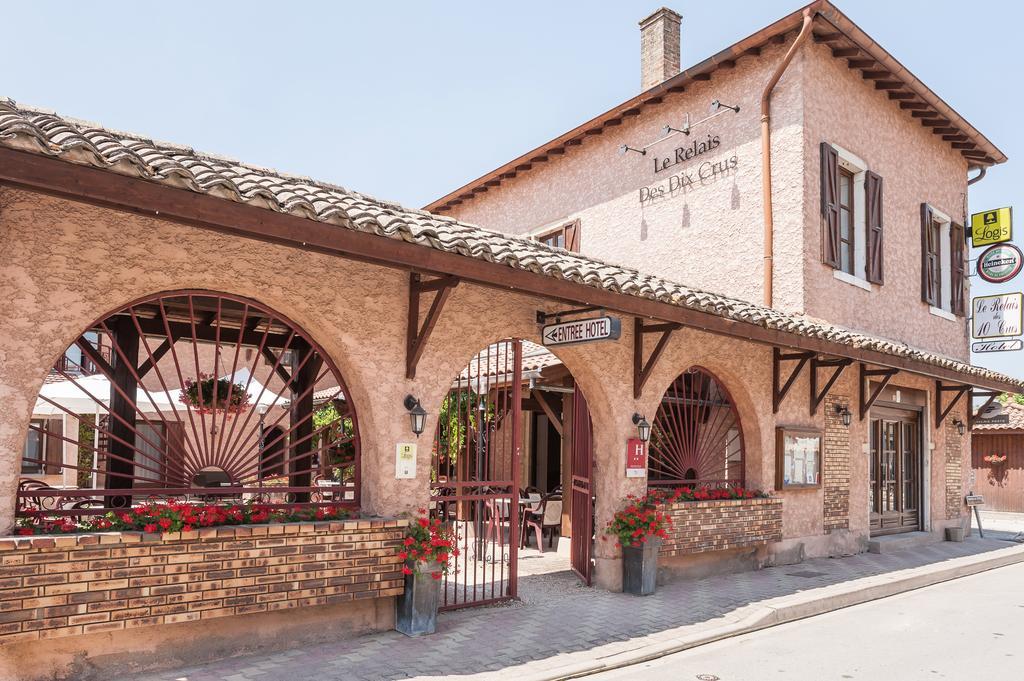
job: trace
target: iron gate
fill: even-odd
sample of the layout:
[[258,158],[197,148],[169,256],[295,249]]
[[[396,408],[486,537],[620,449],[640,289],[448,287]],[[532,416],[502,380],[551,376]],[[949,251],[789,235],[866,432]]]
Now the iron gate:
[[578,385],[574,390],[571,459],[571,504],[570,508],[572,533],[570,547],[572,569],[589,587],[592,577],[593,517],[593,507],[591,481],[592,469],[592,427],[588,405]]
[[446,610],[490,603],[515,598],[517,594],[516,573],[520,526],[519,492],[520,482],[522,345],[520,340],[503,340],[489,346],[476,355],[455,380],[440,409],[432,454],[431,489],[431,514],[442,519],[455,532],[459,553],[444,580],[440,608]]

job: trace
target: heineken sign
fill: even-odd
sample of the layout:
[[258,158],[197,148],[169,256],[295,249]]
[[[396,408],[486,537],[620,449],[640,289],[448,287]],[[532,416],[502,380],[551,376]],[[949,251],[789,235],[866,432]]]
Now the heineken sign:
[[977,263],[977,273],[985,281],[996,284],[1008,282],[1019,274],[1024,264],[1024,256],[1019,248],[1011,244],[1004,243],[990,246],[979,257]]
[[541,333],[542,343],[547,346],[577,344],[605,340],[615,340],[619,338],[621,333],[621,323],[619,319],[611,316],[603,316],[594,318],[581,319],[557,323],[544,326]]

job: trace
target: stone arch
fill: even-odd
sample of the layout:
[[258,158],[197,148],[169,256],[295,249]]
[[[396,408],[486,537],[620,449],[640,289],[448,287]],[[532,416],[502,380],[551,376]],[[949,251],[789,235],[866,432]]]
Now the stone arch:
[[[331,500],[359,502],[360,427],[351,391],[333,356],[302,325],[270,304],[240,294],[194,288],[169,290],[137,297],[83,324],[64,323],[63,329],[77,329],[69,345],[79,351],[68,361],[68,350],[57,356],[56,373],[64,392],[40,388],[35,409],[73,419],[82,440],[28,426],[45,437],[73,443],[58,463],[66,485],[69,469],[81,492],[99,489],[133,490],[103,497],[110,506],[112,499],[131,499],[138,487],[187,490],[203,471],[220,470],[235,487],[263,487],[262,451],[269,446],[263,434],[283,421],[288,442],[286,496],[269,502],[291,503],[325,495],[310,483],[318,476],[341,472],[342,491]],[[317,398],[322,403],[317,412],[335,410],[323,423],[316,423]],[[82,463],[83,447],[91,451],[91,463]],[[83,426],[83,417],[92,417],[91,426]]]
[[741,486],[745,484],[749,456],[746,447],[750,434],[730,385],[716,372],[700,364],[692,364],[673,379],[662,393],[653,419],[648,461],[648,484],[652,486],[694,484]]

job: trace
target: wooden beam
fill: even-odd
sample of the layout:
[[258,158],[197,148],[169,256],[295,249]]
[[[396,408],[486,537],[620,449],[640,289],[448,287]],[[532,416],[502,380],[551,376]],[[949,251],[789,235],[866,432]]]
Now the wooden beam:
[[[890,368],[878,369],[868,369],[866,364],[861,363],[859,369],[859,420],[863,420],[872,406],[898,371]],[[880,382],[873,390],[869,390],[869,381],[871,377],[880,377]]]
[[82,351],[86,356],[91,361],[108,377],[112,377],[115,372],[111,365],[88,340],[83,337],[79,337],[75,343]]
[[879,80],[891,77],[892,73],[887,70],[864,70],[862,73],[862,78],[866,80]]
[[[980,416],[1002,393],[998,391],[982,391],[970,390],[970,399],[968,421],[968,427],[973,430],[974,425]],[[976,411],[973,406],[975,398],[980,398],[983,397],[987,399]]]
[[904,86],[903,82],[898,80],[877,80],[874,84],[875,90],[901,90]]
[[[653,369],[664,350],[673,332],[682,326],[678,324],[654,324],[645,326],[643,319],[634,318],[634,356],[633,360],[634,378],[634,399],[639,399],[642,394],[643,388],[650,376]],[[643,357],[643,336],[652,333],[662,333],[646,363]]]
[[855,48],[837,48],[832,50],[833,56],[837,58],[842,58],[855,57],[861,54],[861,49],[853,47]]
[[138,373],[141,378],[145,377],[149,372],[171,348],[173,341],[168,338],[164,338],[160,345],[152,351],[151,356],[147,356],[138,369]]
[[911,92],[895,91],[889,91],[887,94],[888,98],[892,100],[908,100],[916,98],[918,96],[916,94]]
[[[793,386],[804,366],[816,355],[812,352],[804,352],[784,353],[776,346],[773,350],[773,413],[777,413],[781,404]],[[781,364],[785,361],[795,361],[796,365],[784,383],[780,387],[781,373]]]
[[[456,276],[461,280],[504,291],[513,291],[572,305],[597,306],[621,314],[678,323],[688,327],[771,346],[779,346],[851,358],[865,363],[911,371],[927,377],[963,382],[963,373],[946,367],[867,348],[860,348],[795,332],[771,328],[644,297],[626,295],[574,281],[381,236],[192,191],[22,151],[2,148],[0,152],[0,182],[68,199],[209,230],[402,270]],[[1019,393],[1021,387],[1012,381],[976,379],[975,386]]]
[[924,102],[916,101],[909,101],[905,102],[901,102],[899,105],[901,109],[912,110],[922,110],[931,109],[930,105]]
[[285,384],[288,388],[293,388],[293,383],[292,376],[283,365],[283,361],[279,360],[278,356],[271,349],[266,347],[261,347],[261,355],[269,362],[274,369],[274,371]]
[[[811,358],[810,371],[810,415],[814,417],[818,408],[827,395],[829,391],[839,379],[846,368],[853,362],[849,359],[841,359],[821,360],[816,355]],[[833,372],[822,388],[818,390],[818,368],[834,368]]]
[[[936,380],[935,407],[935,428],[938,429],[946,417],[955,407],[965,394],[970,392],[971,386],[962,384],[958,385],[946,385],[940,380]],[[947,392],[952,392],[956,394],[947,406],[942,407],[942,395]]]
[[545,414],[560,436],[563,436],[563,424],[562,420],[554,411],[550,404],[540,390],[534,389],[531,393],[533,397],[537,402]]
[[[409,306],[407,314],[406,365],[406,375],[409,380],[415,378],[417,364],[425,348],[426,343],[436,324],[443,308],[452,290],[459,282],[458,277],[446,276],[424,282],[419,273],[414,272],[410,275],[409,292]],[[420,303],[421,295],[426,292],[435,292],[434,297],[422,325],[420,325]]]
[[839,32],[830,32],[828,33],[812,33],[813,40],[817,43],[831,43],[840,40],[843,36],[843,34]]
[[947,127],[951,125],[951,121],[947,119],[937,118],[926,118],[922,120],[922,124],[926,126],[933,127]]
[[[221,344],[234,344],[239,342],[243,345],[259,346],[264,336],[263,332],[246,331],[230,328],[221,328],[218,335],[217,327],[203,324],[197,321],[195,328],[195,340],[209,342],[215,342],[219,340]],[[159,319],[137,319],[144,336],[151,337],[162,337],[166,338],[167,334],[163,321]],[[167,324],[171,332],[173,340],[193,340],[193,329],[191,323],[167,321]],[[293,334],[279,334],[267,333],[264,345],[273,348],[283,348]]]

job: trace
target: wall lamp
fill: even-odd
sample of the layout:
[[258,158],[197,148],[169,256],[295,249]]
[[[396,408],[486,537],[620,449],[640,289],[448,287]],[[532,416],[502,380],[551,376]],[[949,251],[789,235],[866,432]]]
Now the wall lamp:
[[672,127],[671,125],[665,125],[662,129],[663,137],[666,137],[673,133],[680,133],[688,136],[690,133],[690,128],[688,122],[681,129]]
[[966,428],[965,424],[962,420],[958,419],[954,419],[952,422],[956,428],[960,436],[964,436]]
[[639,414],[640,413],[635,413],[632,417],[632,421],[637,427],[639,439],[643,442],[647,443],[650,439],[651,431],[651,424],[647,421],[646,417]]
[[640,149],[631,147],[625,144],[624,144],[619,147],[619,155],[626,155],[630,151],[646,156],[646,149]]
[[709,109],[711,113],[716,113],[720,111],[720,109],[729,109],[737,113],[741,110],[739,106],[733,106],[721,103],[718,99],[712,101]]
[[421,405],[419,400],[415,398],[411,395],[407,395],[404,400],[404,407],[408,410],[410,418],[412,431],[418,438],[424,430],[427,413]]
[[846,405],[836,404],[835,407],[835,412],[840,415],[844,426],[849,427],[852,422],[852,413]]

